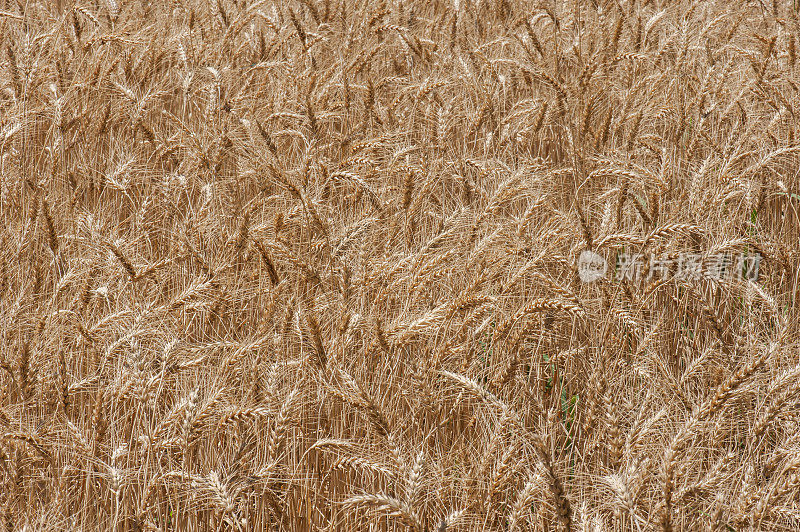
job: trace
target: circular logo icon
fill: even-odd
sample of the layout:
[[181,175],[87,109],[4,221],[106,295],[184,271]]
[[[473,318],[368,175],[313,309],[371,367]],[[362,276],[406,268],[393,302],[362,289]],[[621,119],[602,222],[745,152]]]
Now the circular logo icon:
[[579,276],[582,281],[587,283],[595,281],[605,276],[607,269],[607,264],[604,258],[598,254],[589,250],[585,250],[580,255],[577,263]]

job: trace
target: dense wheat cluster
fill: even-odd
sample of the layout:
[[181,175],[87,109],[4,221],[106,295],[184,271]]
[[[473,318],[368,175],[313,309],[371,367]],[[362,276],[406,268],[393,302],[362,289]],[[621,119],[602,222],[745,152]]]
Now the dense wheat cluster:
[[[594,0],[590,1],[424,0],[9,1],[0,1],[0,517],[4,530],[372,530],[434,532],[465,530],[800,530],[800,333],[798,323],[800,108],[799,7],[792,1]],[[618,276],[623,252],[653,257],[701,254],[704,267],[692,278],[642,264],[641,275]],[[713,276],[707,264],[718,254],[762,256],[758,278]],[[609,261],[605,278],[583,283],[577,260],[587,250]]]

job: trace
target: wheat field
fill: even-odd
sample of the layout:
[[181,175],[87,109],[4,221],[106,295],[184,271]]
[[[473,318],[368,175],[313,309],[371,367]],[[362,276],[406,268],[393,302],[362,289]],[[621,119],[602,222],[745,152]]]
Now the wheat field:
[[[800,8],[795,1],[577,0],[214,0],[0,1],[0,522],[5,530],[545,531],[800,530],[800,277],[800,65],[797,56]],[[759,257],[758,277],[743,275],[739,262],[722,277],[713,260],[719,256]],[[604,261],[607,274],[590,282],[582,277],[580,258]],[[678,268],[688,255],[702,261],[688,276]],[[634,270],[619,257],[641,255]]]

